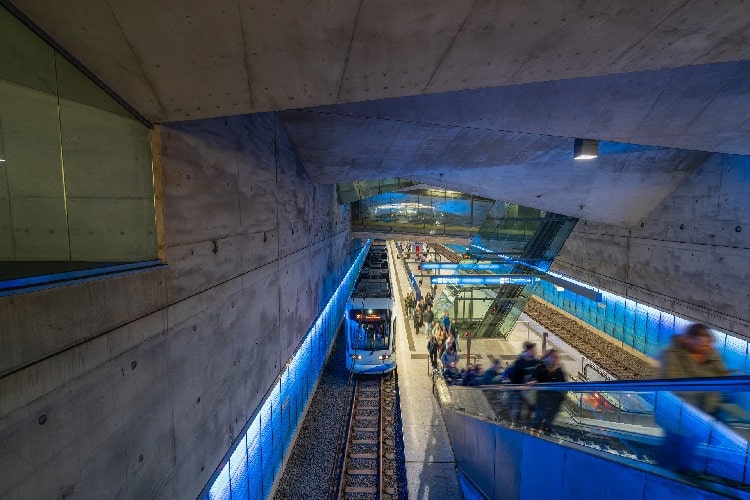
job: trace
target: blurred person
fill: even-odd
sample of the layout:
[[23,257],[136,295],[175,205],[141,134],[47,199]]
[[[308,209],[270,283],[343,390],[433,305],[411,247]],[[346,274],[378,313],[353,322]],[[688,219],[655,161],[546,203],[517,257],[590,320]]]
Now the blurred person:
[[440,332],[442,327],[440,323],[435,321],[433,321],[432,328],[430,334],[431,335],[438,336]]
[[[565,395],[565,391],[549,391],[539,390],[537,394],[535,413],[531,426],[546,432],[552,432],[551,425],[555,418],[564,399]],[[549,349],[542,358],[542,363],[535,368],[532,374],[532,380],[539,383],[552,382],[565,382],[566,378],[559,361],[559,352],[555,349]]]
[[483,373],[481,384],[490,384],[497,383],[500,377],[502,372],[500,359],[490,356],[492,363],[488,369]]
[[[672,337],[670,345],[662,352],[660,374],[661,378],[681,378],[726,376],[730,374],[720,356],[713,346],[714,339],[708,327],[704,324],[696,323],[688,326],[683,333]],[[688,402],[713,416],[718,416],[722,401],[722,395],[717,392],[679,392],[678,394],[684,401]]]
[[455,365],[459,360],[458,356],[455,350],[452,345],[446,345],[445,350],[441,357],[441,362],[444,367],[448,367],[452,363]]
[[454,333],[448,333],[446,337],[445,344],[445,349],[451,348],[452,349],[457,352],[456,346],[455,343],[455,338],[453,334]]
[[[730,375],[713,344],[714,340],[709,328],[705,324],[696,323],[688,325],[683,333],[673,336],[670,344],[661,354],[660,377],[665,378],[715,377]],[[680,425],[681,419],[675,420],[667,405],[663,410],[658,403],[655,409],[656,422],[664,428],[665,436],[657,455],[659,462],[664,466],[681,471],[693,470],[697,466],[695,451],[702,439],[690,426]],[[723,409],[739,406],[724,403],[721,393],[713,391],[706,392],[676,392],[675,395],[697,408],[715,417],[723,417]]]
[[438,355],[441,357],[445,348],[445,342],[447,337],[444,331],[440,330],[436,336],[436,337],[438,344]]
[[461,381],[461,385],[466,386],[471,386],[480,385],[483,379],[482,378],[483,375],[481,366],[479,364],[475,364],[468,367],[463,373]]
[[407,317],[412,317],[414,313],[414,307],[416,303],[415,296],[413,291],[410,291],[407,295],[405,301],[405,303],[407,311]]
[[443,373],[443,377],[447,385],[452,385],[459,380],[461,376],[461,372],[457,369],[455,361],[445,366]]
[[[523,350],[513,364],[505,370],[504,377],[508,378],[511,384],[522,384],[531,380],[532,374],[535,368],[539,365],[540,361],[536,356],[536,344],[527,340],[523,345]],[[522,396],[522,390],[511,391],[511,398],[510,420],[514,424],[522,419],[527,420],[531,417],[533,410],[533,405]]]

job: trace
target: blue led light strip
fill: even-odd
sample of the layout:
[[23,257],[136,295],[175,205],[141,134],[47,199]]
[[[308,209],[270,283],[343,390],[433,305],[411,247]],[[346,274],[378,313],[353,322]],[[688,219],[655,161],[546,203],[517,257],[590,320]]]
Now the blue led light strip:
[[277,378],[276,383],[269,389],[264,398],[221,462],[198,498],[205,499],[252,499],[268,497],[296,429],[303,415],[324,365],[365,257],[372,243],[368,240],[326,305],[318,316]]
[[163,266],[162,262],[158,260],[109,265],[89,269],[27,277],[0,281],[0,297],[10,295],[35,291],[77,283],[93,279],[99,279],[125,273]]

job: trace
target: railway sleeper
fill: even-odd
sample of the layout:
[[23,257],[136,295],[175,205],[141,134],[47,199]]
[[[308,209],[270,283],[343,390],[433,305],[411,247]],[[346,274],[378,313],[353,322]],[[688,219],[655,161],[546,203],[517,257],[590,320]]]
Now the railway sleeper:
[[346,493],[370,493],[372,494],[377,493],[377,487],[371,486],[373,487],[363,486],[348,486],[344,489]]
[[352,444],[357,445],[376,445],[380,442],[378,440],[368,439],[354,439],[356,440],[352,440]]
[[377,475],[378,473],[377,469],[349,469],[345,472],[349,475],[367,475],[365,476]]

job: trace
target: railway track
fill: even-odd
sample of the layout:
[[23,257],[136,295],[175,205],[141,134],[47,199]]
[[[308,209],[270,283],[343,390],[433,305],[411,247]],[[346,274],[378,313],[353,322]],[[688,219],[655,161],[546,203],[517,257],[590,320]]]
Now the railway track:
[[619,380],[629,380],[653,378],[656,376],[656,369],[642,359],[626,351],[614,343],[591,331],[576,321],[555,310],[533,296],[528,302],[524,311],[530,317],[588,358]]
[[381,377],[357,376],[342,462],[343,462],[336,498],[341,499],[385,499],[398,498],[398,487],[396,473],[396,376],[392,373]]

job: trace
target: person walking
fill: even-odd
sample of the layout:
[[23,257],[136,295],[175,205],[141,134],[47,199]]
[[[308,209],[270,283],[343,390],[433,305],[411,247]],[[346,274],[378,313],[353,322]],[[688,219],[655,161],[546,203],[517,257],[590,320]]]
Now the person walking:
[[439,345],[438,341],[434,335],[432,335],[429,340],[427,346],[430,362],[433,369],[437,368],[437,357],[438,353]]
[[418,335],[421,327],[422,327],[422,305],[421,300],[416,306],[413,318],[414,322],[415,335]]
[[445,311],[442,319],[442,323],[446,331],[450,331],[451,322],[450,317],[448,311]]
[[426,309],[422,315],[422,321],[424,325],[424,332],[425,336],[429,336],[431,332],[432,324],[434,319],[434,315],[432,311],[432,307],[427,303]]

